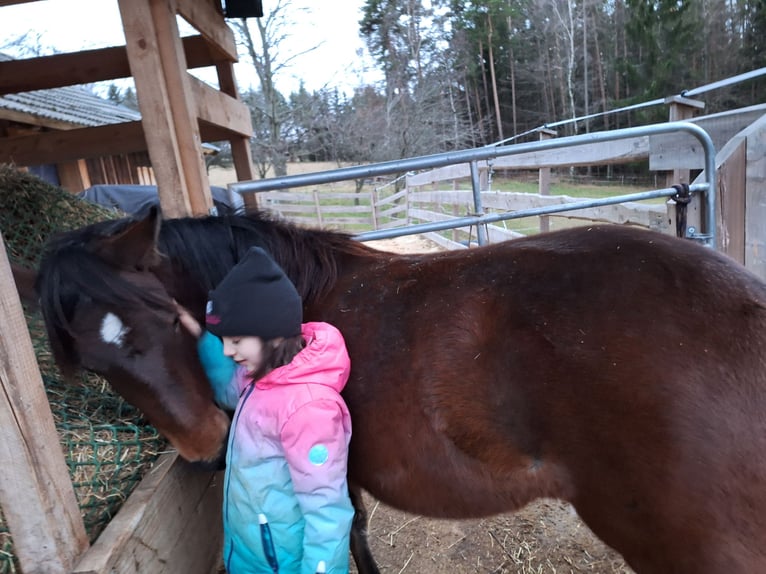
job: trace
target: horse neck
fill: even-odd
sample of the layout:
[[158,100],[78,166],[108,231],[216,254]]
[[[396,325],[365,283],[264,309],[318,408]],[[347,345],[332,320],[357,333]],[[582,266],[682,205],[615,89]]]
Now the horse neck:
[[272,221],[258,214],[247,216],[236,216],[225,218],[207,218],[172,220],[166,222],[160,235],[160,250],[168,255],[171,263],[161,280],[177,296],[205,299],[209,291],[215,288],[225,275],[244,255],[251,246],[263,247],[284,270],[293,282],[307,305],[320,298],[332,289],[342,268],[353,260],[357,261],[374,256],[378,252],[342,233],[301,227],[279,221]]

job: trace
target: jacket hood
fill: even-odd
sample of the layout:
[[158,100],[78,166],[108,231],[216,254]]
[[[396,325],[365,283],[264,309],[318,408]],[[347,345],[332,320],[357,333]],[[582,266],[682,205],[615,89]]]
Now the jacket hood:
[[256,386],[261,389],[267,389],[279,385],[302,384],[323,384],[333,389],[338,393],[344,388],[348,378],[350,369],[350,361],[343,337],[339,330],[330,324],[317,322],[312,322],[301,325],[301,333],[307,345],[296,355],[290,363],[274,370],[256,382]]

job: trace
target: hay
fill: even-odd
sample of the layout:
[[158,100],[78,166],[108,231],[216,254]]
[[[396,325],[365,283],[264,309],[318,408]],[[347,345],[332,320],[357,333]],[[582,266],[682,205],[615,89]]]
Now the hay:
[[[25,315],[53,416],[88,535],[91,541],[95,540],[166,445],[155,429],[148,424],[137,410],[126,403],[108,387],[106,381],[94,375],[83,373],[78,381],[71,383],[65,382],[57,369],[48,345],[42,320],[38,314],[25,310]],[[86,202],[29,174],[23,173],[7,165],[0,165],[0,228],[10,261],[28,267],[35,267],[39,261],[45,242],[56,232],[78,228],[91,223],[124,215]],[[0,574],[19,572],[13,554],[11,537],[0,512]]]

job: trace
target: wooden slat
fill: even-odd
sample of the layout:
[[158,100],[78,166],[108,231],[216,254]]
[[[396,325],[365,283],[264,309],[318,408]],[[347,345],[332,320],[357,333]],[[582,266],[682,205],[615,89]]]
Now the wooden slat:
[[[126,47],[119,46],[32,58],[0,62],[0,95],[83,84],[129,77],[131,76]],[[182,39],[188,68],[197,68],[215,65],[221,60],[216,60],[203,36],[196,35]]]
[[249,137],[253,134],[249,108],[245,104],[229,95],[211,87],[193,76],[189,76],[188,80],[196,103],[196,114],[199,119],[218,126],[229,131],[234,135]]
[[579,145],[571,147],[524,153],[494,159],[492,163],[494,168],[515,169],[536,169],[546,167],[561,167],[617,164],[644,159],[648,157],[649,151],[649,139],[646,135],[609,142],[602,142]]
[[[645,159],[649,156],[649,139],[646,135],[617,141],[593,143],[563,148],[522,153],[497,158],[491,161],[494,169],[536,169],[550,167],[601,165],[616,164]],[[407,186],[410,187],[471,176],[468,163],[430,170],[407,178]],[[484,162],[480,162],[480,170],[485,166]]]
[[[704,169],[704,151],[696,138],[686,132],[679,132],[650,137],[650,170],[670,170],[678,168],[697,169]],[[693,118],[688,121],[704,129],[710,136],[716,150],[721,150],[729,140],[742,130],[756,121],[766,113],[766,104],[760,104],[740,109]]]
[[746,196],[746,163],[747,141],[743,139],[732,153],[722,162],[717,171],[718,194],[717,203],[719,218],[717,225],[718,248],[741,264],[745,264],[745,215]]
[[216,8],[220,8],[220,2],[193,0],[177,0],[177,9],[179,14],[205,37],[214,49],[219,50],[221,58],[236,62],[237,58],[236,44],[232,30],[227,26],[222,13]]
[[747,156],[745,178],[746,211],[745,216],[745,257],[746,267],[763,279],[766,279],[766,118],[762,118],[747,130]]
[[[558,213],[560,217],[583,219],[622,224],[633,224],[663,231],[667,230],[666,211],[665,205],[633,203],[627,203],[595,207]],[[546,196],[535,194],[508,192],[481,192],[483,207],[503,211],[513,211],[569,204],[583,201],[583,199],[560,195]],[[473,197],[470,191],[425,191],[410,194],[409,199],[410,204],[438,204],[442,206],[452,204],[469,207],[473,206]]]
[[31,136],[16,136],[8,138],[0,138],[0,162],[21,165],[30,165],[70,161],[82,158],[98,157],[104,155],[113,155],[146,150],[147,145],[144,137],[141,122],[128,122],[126,123],[62,131],[46,132]]
[[0,315],[3,319],[0,336],[0,382],[3,396],[0,405],[0,503],[14,542],[14,551],[24,574],[66,574],[89,544],[45,392],[4,245],[0,236]]
[[167,454],[160,457],[87,553],[73,570],[71,574],[105,574],[109,573],[130,574],[210,574],[216,571],[222,543],[222,475],[194,471],[175,454]]
[[[738,259],[738,236],[743,235],[744,263],[747,268],[761,278],[766,279],[766,217],[766,155],[766,115],[761,115],[758,119],[730,139],[716,155],[717,181],[724,184],[723,196],[717,201],[721,208],[718,213],[718,229],[721,234],[718,246],[727,252],[731,249],[733,258]],[[693,183],[706,182],[706,175],[703,171]],[[744,164],[739,156],[744,153],[746,158]],[[744,206],[739,205],[740,197],[744,197]],[[743,209],[744,217],[738,215]]]
[[429,184],[441,181],[446,181],[468,177],[470,177],[470,165],[466,163],[436,168],[431,170],[406,177],[406,186],[411,187]]

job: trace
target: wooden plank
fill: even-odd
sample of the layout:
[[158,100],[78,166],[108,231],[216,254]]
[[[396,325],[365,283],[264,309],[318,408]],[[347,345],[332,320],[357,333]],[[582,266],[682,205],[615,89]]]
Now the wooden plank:
[[[729,217],[721,211],[728,207],[719,200],[718,228],[733,237],[742,233],[744,237],[744,265],[761,278],[766,280],[766,116],[762,114],[759,118],[731,138],[717,154],[715,159],[718,181],[723,176],[729,179],[726,195],[744,193],[745,202],[744,211],[744,218],[739,224],[735,217]],[[745,166],[744,191],[735,189],[742,183],[734,183],[735,179],[734,165],[738,160],[732,158],[741,152],[744,143],[746,157]],[[693,183],[705,182],[707,175],[703,171]],[[721,168],[728,164],[725,174],[721,174]],[[744,230],[737,230],[738,225],[744,226]],[[719,247],[723,246],[719,237]]]
[[144,137],[141,122],[128,122],[124,123],[62,131],[43,132],[36,135],[16,136],[0,139],[0,162],[21,165],[30,165],[71,161],[79,159],[121,154],[146,150],[147,144]]
[[22,127],[13,126],[8,132],[8,137],[12,136],[31,135],[38,133],[32,126],[37,126],[50,128],[60,130],[67,130],[79,127],[76,123],[51,118],[35,116],[29,114],[29,113],[17,110],[3,109],[1,113],[3,122],[17,122],[25,125]]
[[[670,170],[678,168],[697,169],[704,169],[704,151],[696,138],[686,132],[680,132],[650,137],[650,170]],[[693,118],[688,121],[702,127],[710,136],[716,150],[720,150],[739,132],[756,121],[766,113],[766,104],[759,104],[744,108]]]
[[196,0],[177,0],[177,12],[207,39],[213,49],[218,51],[222,59],[226,59],[232,62],[236,62],[238,57],[233,33],[226,23],[222,14],[218,9],[220,2]]
[[746,135],[747,139],[745,182],[746,203],[745,224],[745,266],[762,279],[766,279],[766,118],[762,118],[748,130]]
[[[577,166],[617,164],[646,159],[649,154],[649,139],[646,135],[609,142],[598,142],[556,149],[520,153],[496,158],[492,160],[493,169],[532,169]],[[471,176],[468,163],[436,169],[407,177],[407,186],[410,187]]]
[[201,139],[197,120],[194,116],[195,105],[191,98],[186,66],[180,46],[176,21],[168,0],[118,0],[127,42],[127,49],[132,73],[134,77],[148,148],[158,185],[160,201],[164,213],[171,217],[207,214],[212,205],[204,164],[199,146]]
[[[407,188],[418,186],[425,185],[441,181],[450,181],[448,180],[470,177],[470,165],[466,163],[447,166],[430,170],[416,174],[406,176],[405,182]],[[482,163],[486,169],[486,162],[482,162]]]
[[601,142],[578,145],[570,147],[523,153],[497,158],[492,161],[494,169],[502,168],[507,169],[535,169],[549,167],[560,167],[617,164],[645,159],[649,153],[649,138],[645,135],[608,142]]
[[80,168],[80,162],[76,161],[61,162],[57,166],[57,170],[59,178],[59,183],[62,188],[72,193],[79,193],[85,189],[84,183],[82,177],[82,172]]
[[[266,192],[258,192],[257,194],[260,200],[265,201],[277,201],[313,203],[313,195],[311,192],[279,191],[270,191]],[[370,203],[372,199],[370,192],[354,193],[356,192],[324,192],[323,190],[320,194],[321,199],[326,201],[329,200],[335,201],[340,200],[352,201],[357,199],[366,203]]]
[[382,198],[379,197],[377,201],[378,205],[400,202],[407,197],[411,190],[405,187],[400,191]]
[[378,216],[381,218],[392,217],[398,214],[406,214],[407,208],[405,205],[398,205],[378,212]]
[[740,263],[745,265],[745,228],[746,182],[747,140],[740,141],[736,149],[722,162],[717,171],[717,189],[718,193],[717,202],[718,211],[717,234],[717,248],[725,253]]
[[0,236],[0,314],[3,318],[0,336],[0,381],[3,398],[0,402],[0,504],[14,541],[14,551],[24,574],[66,574],[88,546],[88,540],[50,409],[6,253],[4,242]]
[[244,103],[210,86],[193,76],[188,76],[189,83],[195,102],[195,115],[201,120],[230,131],[232,135],[236,135],[248,138],[253,135],[250,111]]
[[[129,77],[131,74],[126,47],[118,46],[77,52],[6,61],[0,61],[0,95],[91,83]],[[183,38],[183,45],[188,68],[196,68],[211,66],[218,64],[202,36],[196,35]]]
[[[564,212],[557,215],[564,217],[622,224],[632,224],[663,231],[667,231],[666,209],[664,205],[631,202]],[[528,193],[506,192],[481,192],[482,204],[486,208],[502,211],[514,211],[582,202],[584,198],[576,198],[563,195],[546,196]],[[410,194],[409,200],[411,204],[431,204],[446,205],[451,204],[470,208],[473,204],[471,191],[425,191]]]
[[223,475],[195,471],[175,453],[162,455],[136,488],[87,553],[73,570],[71,574],[105,574],[109,573],[132,574],[209,574],[215,571],[219,559],[222,542],[222,521],[221,516]]

